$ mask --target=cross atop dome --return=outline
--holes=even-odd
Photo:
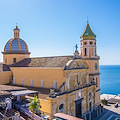
[[[78,47],[77,44],[75,46],[77,52]]]

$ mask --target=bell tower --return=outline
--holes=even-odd
[[[99,61],[100,57],[97,54],[96,38],[96,36],[91,29],[88,20],[87,23],[86,27],[84,31],[80,37],[81,41],[80,40],[81,44],[80,51],[81,51],[80,55],[82,58],[83,59],[87,61],[85,62],[87,62],[89,66],[89,71],[88,69],[89,75],[89,81],[90,83],[94,83],[96,84],[95,87],[95,107],[97,107],[100,103],[100,80],[99,65]]]

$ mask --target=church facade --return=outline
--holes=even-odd
[[[46,114],[51,115],[60,112],[62,112],[70,115],[80,117],[78,118],[90,119],[95,115],[91,114],[95,111],[98,116],[101,112],[100,95],[100,84],[99,61],[100,57],[97,55],[96,40],[96,36],[91,29],[88,21],[86,27],[83,33],[80,37],[81,41],[80,42],[80,55],[77,49],[77,44],[76,49],[74,55],[68,56],[41,57],[34,58],[30,58],[30,53],[27,45],[24,40],[19,37],[19,33],[20,31],[17,26],[14,30],[14,38],[10,39],[6,44],[2,53],[3,55],[3,62],[1,65],[0,79],[0,83],[3,84],[9,83],[11,84],[25,86],[29,86],[32,88],[36,88],[40,90],[39,95],[41,106],[42,106],[41,111],[45,112]]]

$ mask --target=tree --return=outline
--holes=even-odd
[[[33,111],[32,112],[32,120],[33,118],[34,113],[35,115],[36,110],[40,109],[41,107],[39,98],[36,96],[34,96],[34,99],[31,99],[30,102],[29,110]]]

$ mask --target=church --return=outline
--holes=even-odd
[[[7,42],[2,53],[3,55],[3,63],[0,63],[0,84],[9,84],[17,86],[21,86],[28,87],[39,90],[40,105],[42,106],[41,111],[42,111],[49,115],[62,112],[63,113],[81,118],[88,119],[93,119],[96,113],[96,117],[101,113],[102,109],[100,101],[100,80],[99,65],[99,61],[100,57],[97,55],[96,36],[93,32],[90,27],[89,23],[88,21],[84,31],[80,37],[80,53],[78,52],[78,48],[76,44],[76,49],[73,55],[69,56],[60,56],[46,57],[42,57],[30,58],[30,53],[27,45],[25,41],[19,37],[20,31],[17,25],[14,31],[14,37],[7,41]]]

